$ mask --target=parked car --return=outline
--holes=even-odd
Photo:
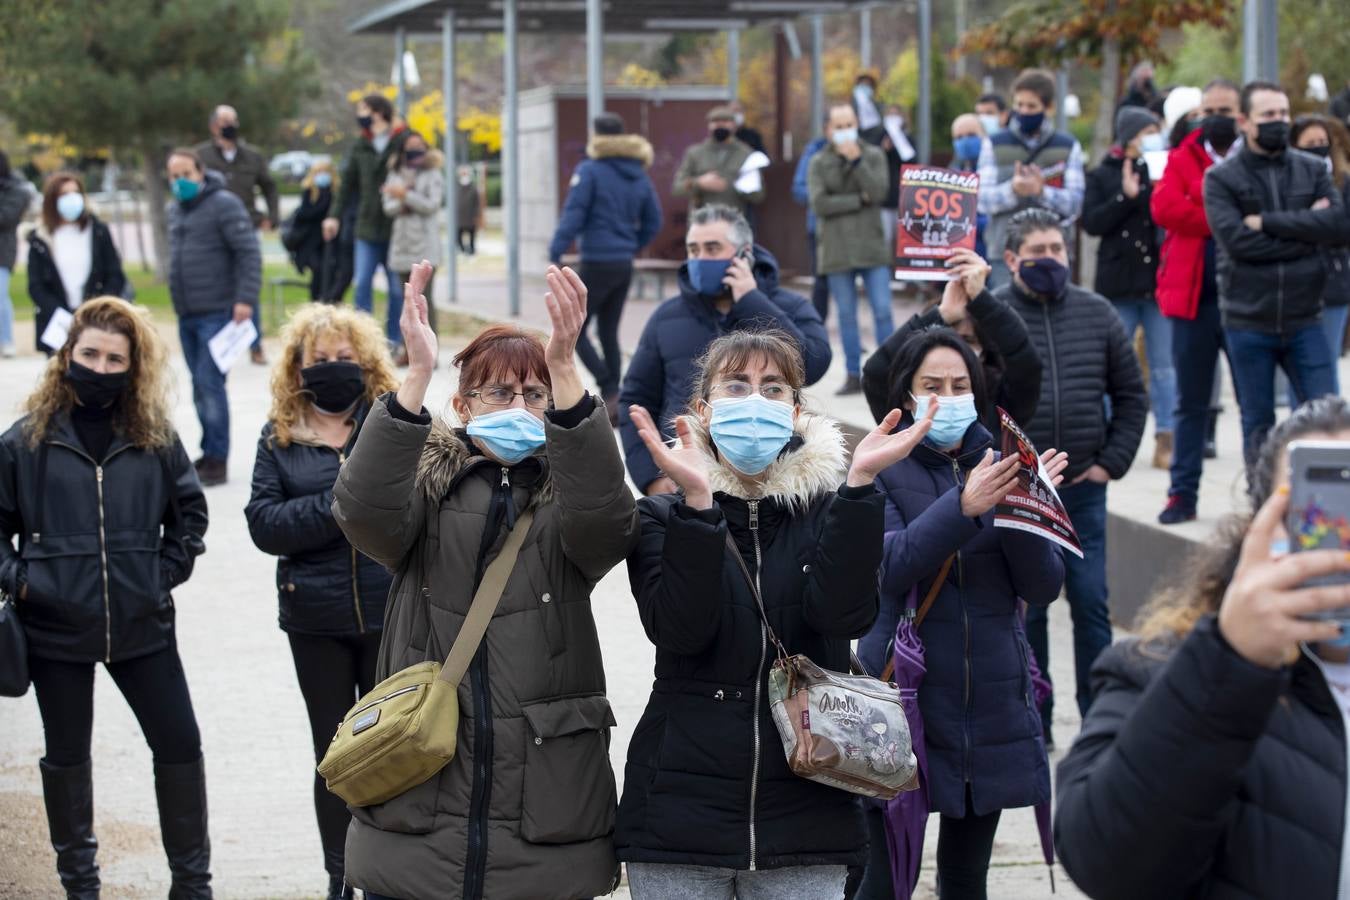
[[[297,182],[303,179],[313,165],[321,161],[330,161],[332,156],[325,154],[315,154],[302,150],[284,152],[274,156],[269,163],[269,169],[273,174],[290,181]]]

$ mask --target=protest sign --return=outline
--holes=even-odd
[[[906,165],[901,168],[899,217],[896,231],[895,274],[898,279],[942,281],[950,280],[944,263],[958,249],[975,249],[979,174],[923,165]]]
[[[1038,535],[1063,547],[1080,558],[1084,555],[1078,538],[1066,510],[1041,462],[1036,448],[1009,414],[1000,407],[998,411],[1001,423],[1001,451],[1004,459],[1013,454],[1020,459],[1017,485],[995,508],[994,527],[1011,528]]]

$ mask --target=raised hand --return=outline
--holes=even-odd
[[[1040,462],[1053,486],[1058,487],[1063,481],[1063,473],[1067,468],[1069,460],[1068,454],[1051,448],[1043,452],[1040,456]]]
[[[630,409],[630,417],[653,460],[668,479],[684,491],[686,504],[695,509],[706,509],[712,506],[712,495],[706,467],[706,456],[697,446],[687,422],[682,418],[676,420],[678,446],[673,448],[667,445],[662,434],[645,408],[634,404]]]
[[[1341,637],[1342,627],[1338,622],[1310,621],[1306,616],[1350,605],[1350,584],[1302,588],[1305,581],[1319,576],[1350,574],[1350,554],[1336,550],[1317,550],[1275,556],[1270,547],[1280,533],[1288,502],[1288,490],[1282,487],[1261,507],[1249,527],[1236,568],[1220,606],[1217,626],[1233,650],[1253,664],[1274,669],[1295,662],[1300,652],[1300,644],[1330,641]]]
[[[404,303],[400,321],[400,327],[409,362],[408,375],[396,396],[400,405],[414,413],[421,410],[437,357],[437,338],[429,323],[428,306],[425,291],[434,271],[430,263],[425,260],[414,265],[404,289]]]
[[[545,355],[551,381],[555,408],[562,410],[574,407],[585,395],[575,364],[575,348],[586,320],[588,291],[581,279],[572,269],[550,266],[545,273],[549,289],[545,296],[545,304],[549,312],[552,328]]]
[[[990,511],[1016,487],[1021,459],[1016,455],[1010,455],[998,462],[994,461],[994,451],[990,448],[977,466],[971,470],[961,491],[961,514],[971,518],[976,518]]]
[[[902,411],[898,409],[892,410],[875,429],[863,438],[854,449],[846,483],[851,487],[858,487],[872,483],[880,472],[896,462],[905,458],[930,430],[939,405],[935,396],[930,398],[927,414],[908,428],[892,435],[902,416]]]
[[[1121,189],[1124,196],[1129,199],[1134,199],[1138,197],[1141,187],[1141,181],[1139,173],[1132,160],[1126,159],[1122,166],[1122,182]]]

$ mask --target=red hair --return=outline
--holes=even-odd
[[[496,324],[486,328],[453,358],[452,364],[460,369],[459,392],[464,394],[490,383],[526,382],[532,377],[537,377],[543,385],[551,390],[551,381],[545,357],[545,346],[539,335],[514,325]]]

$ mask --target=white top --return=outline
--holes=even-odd
[[[236,158],[238,152],[237,147],[232,149],[226,149],[222,148],[221,151],[223,157],[227,162],[232,164]]]
[[[69,309],[74,310],[80,306],[84,298],[84,289],[90,277],[92,266],[92,227],[81,229],[77,224],[63,224],[53,233],[52,254],[64,288]]]

